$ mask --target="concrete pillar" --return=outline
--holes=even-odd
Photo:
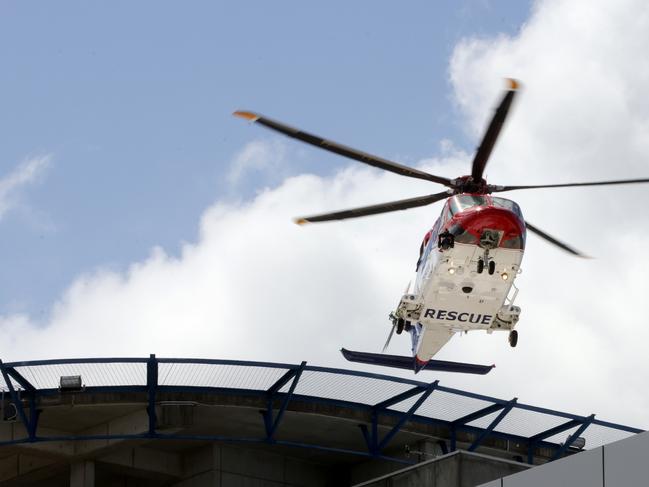
[[[92,461],[80,461],[78,462],[72,463],[70,477],[70,487],[95,487],[95,463]]]

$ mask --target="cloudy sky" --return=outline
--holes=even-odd
[[[79,2],[35,7],[23,3],[1,4],[0,29],[0,228],[2,232],[0,292],[0,358],[6,361],[56,357],[157,355],[249,359],[352,367],[340,358],[339,347],[379,352],[389,329],[387,317],[412,275],[420,239],[437,217],[438,206],[341,223],[298,227],[290,221],[295,216],[436,192],[439,187],[376,171],[285,139],[229,116],[234,109],[252,109],[329,138],[451,178],[467,173],[473,150],[509,76],[522,80],[524,87],[487,169],[488,181],[499,184],[534,184],[649,176],[649,59],[649,6],[640,2],[546,1],[415,2],[408,10],[374,2],[306,7],[303,2],[238,2],[235,7],[196,2],[181,10],[174,4],[116,2],[102,6]],[[529,221],[595,258],[576,259],[530,236],[519,280],[519,347],[510,350],[505,334],[455,336],[437,358],[498,365],[486,378],[429,373],[423,378],[478,392],[644,427],[649,426],[647,298],[648,187],[589,188],[511,192]],[[406,336],[393,339],[392,353],[409,353]]]

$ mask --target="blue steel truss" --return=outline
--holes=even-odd
[[[226,360],[163,358],[151,355],[147,358],[100,358],[43,360],[23,362],[0,363],[4,386],[0,386],[4,406],[6,394],[26,432],[26,437],[0,442],[0,446],[40,442],[121,439],[158,439],[216,441],[247,443],[264,443],[320,450],[410,463],[401,459],[385,456],[386,448],[408,422],[448,427],[450,440],[442,445],[443,451],[455,451],[458,433],[469,434],[473,440],[467,450],[475,451],[489,438],[503,439],[526,445],[528,462],[533,463],[536,449],[541,447],[553,450],[552,460],[563,457],[579,436],[586,437],[591,448],[644,430],[598,420],[592,415],[585,417],[520,403],[517,399],[505,400],[441,386],[437,380],[431,383],[373,373],[314,366],[275,363]],[[82,370],[86,381],[84,388],[74,394],[91,394],[108,392],[145,393],[147,398],[148,431],[141,434],[39,436],[39,401],[45,397],[61,394],[55,381],[61,376]],[[265,401],[266,409],[261,411],[265,437],[231,437],[212,435],[165,434],[157,431],[156,405],[158,394],[166,392],[193,392],[256,396]],[[278,439],[276,435],[291,401],[342,406],[370,413],[370,423],[358,425],[367,449],[359,451]],[[513,410],[558,424],[528,434],[504,423]],[[423,411],[425,405],[440,393],[454,400],[465,401],[456,404],[458,411],[442,415]],[[379,434],[379,417],[391,417],[395,425],[381,438]],[[587,429],[595,425],[601,430],[598,438],[588,436]],[[485,427],[473,424],[485,421],[497,413]],[[563,443],[559,439],[572,430]],[[309,388],[318,389],[317,393],[309,392]],[[379,401],[373,400],[372,395],[380,397]]]

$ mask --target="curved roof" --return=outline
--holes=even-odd
[[[430,383],[379,374],[307,365],[227,360],[159,358],[152,355],[147,358],[104,358],[45,360],[22,362],[0,363],[4,384],[0,386],[4,401],[16,406],[15,416],[24,426],[24,435],[0,442],[0,445],[67,440],[131,438],[136,436],[120,434],[49,436],[39,431],[39,412],[43,410],[49,398],[66,394],[60,387],[60,376],[82,376],[83,389],[71,392],[77,397],[90,397],[108,393],[138,394],[147,405],[149,428],[135,435],[140,438],[213,439],[228,441],[255,441],[323,449],[372,456],[383,456],[391,440],[407,425],[434,425],[447,428],[449,450],[454,450],[460,437],[472,452],[489,439],[506,439],[525,445],[530,463],[537,448],[551,448],[553,459],[562,456],[578,437],[585,438],[587,447],[592,448],[624,438],[642,430],[604,421],[592,416],[586,417],[521,403],[514,399],[500,399],[444,386],[437,381]],[[171,394],[197,394],[224,397],[251,396],[267,405],[262,415],[263,433],[260,437],[246,437],[164,433],[157,430],[156,406]],[[341,407],[366,414],[367,423],[359,425],[366,449],[354,450],[292,440],[282,440],[278,434],[285,413],[299,403]],[[377,426],[383,425],[382,436]]]

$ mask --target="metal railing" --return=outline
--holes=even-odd
[[[596,419],[595,415],[581,416],[521,403],[516,399],[501,399],[443,386],[437,381],[430,383],[373,373],[297,364],[201,359],[161,358],[152,355],[147,358],[101,358],[46,360],[0,363],[4,384],[0,387],[4,403],[12,404],[18,420],[24,425],[26,437],[0,442],[0,445],[54,441],[109,439],[189,439],[240,442],[258,442],[319,449],[357,455],[386,458],[384,452],[397,433],[409,422],[445,426],[449,429],[448,451],[456,450],[458,433],[470,433],[474,439],[467,449],[474,452],[489,438],[500,438],[527,445],[528,462],[533,463],[536,448],[552,448],[554,459],[562,457],[580,436],[591,448],[627,437],[643,430]],[[61,376],[82,376],[84,388],[75,394],[95,394],[104,392],[145,393],[148,418],[148,431],[135,435],[93,435],[39,436],[39,402],[46,397],[60,394],[59,381]],[[216,395],[252,395],[265,400],[266,408],[262,414],[265,436],[257,438],[171,434],[156,431],[156,400],[164,392],[197,392]],[[334,405],[367,411],[372,421],[358,426],[367,447],[364,452],[281,440],[275,436],[291,401]],[[394,424],[388,432],[379,436],[379,416],[391,416]]]

